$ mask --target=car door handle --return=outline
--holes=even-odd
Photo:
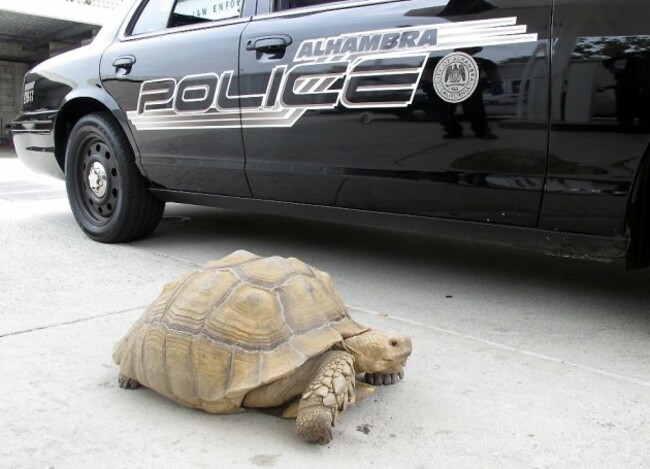
[[[136,61],[136,57],[128,55],[130,56],[125,56],[116,58],[112,62],[113,67],[115,67],[116,71],[123,70],[122,74],[129,74],[133,65]]]
[[[272,36],[269,36],[251,39],[246,42],[246,50],[253,51],[253,50],[270,53],[285,50],[292,42],[292,38],[287,35],[276,35]]]

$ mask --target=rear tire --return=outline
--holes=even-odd
[[[157,227],[163,214],[165,204],[150,193],[148,183],[136,167],[133,150],[123,130],[109,113],[92,113],[81,118],[72,129],[67,146],[65,163],[66,185],[70,206],[77,223],[85,234],[93,240],[105,243],[127,242],[145,237]]]

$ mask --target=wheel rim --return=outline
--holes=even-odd
[[[78,167],[77,180],[81,189],[79,195],[86,212],[96,222],[102,224],[108,222],[114,214],[117,208],[120,194],[120,179],[115,159],[111,148],[102,140],[93,136],[80,146],[80,163]]]

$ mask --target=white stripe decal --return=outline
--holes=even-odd
[[[150,80],[142,83],[138,100],[138,109],[126,113],[136,130],[245,128],[266,127],[292,127],[308,110],[331,109],[339,105],[352,109],[373,108],[404,108],[412,103],[430,53],[468,48],[534,42],[538,40],[538,34],[527,33],[527,25],[518,25],[516,16],[460,22],[441,22],[425,25],[367,31],[305,40],[298,45],[291,63],[274,67],[270,72],[264,93],[234,96],[231,90],[232,81],[237,79],[233,70],[201,75],[190,75],[178,81],[172,78]],[[243,109],[235,109],[236,102],[244,102]],[[214,101],[210,106],[207,97],[215,95]],[[201,90],[200,94],[191,97],[190,92]],[[394,77],[394,83],[383,77]]]

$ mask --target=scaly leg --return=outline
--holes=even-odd
[[[296,425],[297,434],[302,439],[313,443],[326,444],[332,439],[331,427],[337,422],[340,412],[344,411],[355,399],[355,388],[354,357],[349,353],[342,351],[331,351],[324,354],[321,358],[321,363],[312,381],[303,394],[299,404]]]
[[[365,378],[365,382],[374,385],[390,385],[396,383],[404,377],[404,372],[402,368],[399,372],[391,373],[365,373],[364,380]]]
[[[120,373],[118,378],[119,386],[124,389],[135,389],[141,386],[139,382],[136,380],[127,376],[122,373]]]

